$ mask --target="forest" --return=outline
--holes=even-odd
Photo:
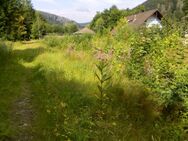
[[[156,26],[148,28],[142,26],[137,28],[130,26],[125,17],[154,8],[151,4],[155,0],[148,0],[147,2],[132,9],[119,9],[114,5],[108,9],[97,13],[91,22],[86,26],[95,32],[95,34],[74,34],[80,27],[75,21],[69,21],[65,23],[51,23],[38,11],[34,9],[30,0],[0,0],[0,115],[0,141],[187,141],[188,137],[188,27],[188,0],[183,0],[180,13],[177,17],[177,8],[172,12],[166,12],[162,21],[162,28]],[[174,5],[180,2],[175,1]]]

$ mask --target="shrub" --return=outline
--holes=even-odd
[[[44,39],[45,44],[46,44],[50,47],[56,47],[61,46],[61,39],[57,37],[53,36],[46,36]]]
[[[171,31],[169,34],[164,32],[165,29],[157,29],[154,28],[150,29],[144,29],[140,30],[140,35],[136,37],[131,47],[131,56],[127,63],[126,68],[127,74],[130,79],[138,80],[143,83],[147,86],[150,87],[153,92],[157,94],[161,98],[158,102],[164,106],[163,112],[165,113],[165,116],[167,116],[174,120],[174,118],[178,118],[183,109],[183,105],[185,96],[185,91],[187,91],[187,82],[185,81],[188,78],[185,72],[185,67],[183,63],[184,55],[183,50],[184,46],[182,44],[181,40],[181,36],[178,31]]]
[[[75,49],[78,50],[86,50],[91,49],[91,45],[92,47],[90,40],[91,42],[92,36],[90,35],[79,35],[81,36],[73,35],[65,35],[60,37],[56,36],[46,36],[44,39],[44,43],[48,45],[46,46],[53,47],[66,48],[70,48],[70,47]]]

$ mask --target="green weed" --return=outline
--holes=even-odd
[[[0,41],[0,62],[2,63],[6,63],[6,62],[11,56],[13,46],[12,43],[6,43],[2,41]]]

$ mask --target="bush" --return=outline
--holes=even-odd
[[[137,95],[134,95],[135,91],[139,91],[134,88],[130,95],[126,95],[126,99],[125,102],[121,102],[122,98],[118,99],[116,103],[121,103],[117,105],[118,108],[120,104],[125,103],[125,107],[124,110],[129,112],[130,111],[127,115],[132,116],[131,119],[136,120],[136,125],[138,120],[142,121],[139,123],[144,123],[145,120],[150,126],[154,126],[153,132],[146,135],[151,135],[159,130],[158,136],[160,140],[166,140],[176,140],[176,138],[183,137],[183,126],[176,126],[182,124],[181,120],[182,114],[186,112],[187,108],[186,104],[186,100],[188,89],[187,78],[188,80],[187,69],[188,67],[186,63],[184,63],[185,59],[185,46],[183,46],[181,39],[181,33],[178,28],[169,29],[165,27],[162,29],[155,27],[147,29],[146,28],[136,29],[140,32],[135,32],[134,29],[130,29],[125,21],[120,21],[115,29],[115,33],[112,37],[109,33],[100,37],[97,37],[92,40],[95,47],[98,47],[107,52],[113,49],[113,66],[112,70],[118,70],[113,72],[116,77],[114,81],[125,80],[127,76],[128,79],[141,83],[149,92],[149,94],[143,96],[141,92]],[[153,111],[154,115],[159,113],[159,118],[154,120],[154,125],[148,122],[148,119],[152,118]],[[153,102],[147,99],[148,95],[150,99],[155,99],[154,106],[156,106],[157,112],[151,110]],[[172,138],[167,137],[171,132],[176,133]],[[145,107],[136,107],[136,105],[141,105]],[[152,128],[143,127],[149,130]],[[162,130],[168,131],[165,134]],[[153,136],[153,140],[158,139]],[[130,87],[130,81],[127,85]],[[113,94],[117,94],[117,90]],[[154,127],[156,123],[158,127]],[[162,124],[166,122],[163,127]],[[128,89],[124,90],[128,92]],[[139,115],[135,114],[139,113]]]
[[[47,44],[47,46],[52,47],[56,47],[61,46],[61,39],[57,37],[53,36],[46,36],[44,39],[45,44]]]
[[[78,50],[86,50],[91,49],[91,45],[92,47],[90,40],[91,42],[92,36],[90,35],[79,35],[81,36],[73,35],[66,35],[62,36],[59,36],[61,37],[55,36],[46,36],[44,39],[44,43],[48,45],[46,46],[53,47],[66,48],[70,48],[70,47],[75,49]]]
[[[47,36],[44,40],[49,47],[57,47],[52,52],[46,53],[38,56],[34,62],[37,67],[37,80],[42,75],[42,83],[49,89],[44,89],[44,95],[46,95],[47,102],[44,111],[48,118],[43,127],[49,126],[49,131],[47,128],[46,136],[54,130],[54,137],[58,140],[151,140],[183,140],[185,134],[183,126],[187,124],[187,120],[182,123],[182,114],[186,120],[185,98],[188,92],[188,85],[187,81],[188,75],[187,70],[187,66],[184,62],[184,48],[181,41],[181,37],[178,31],[174,29],[167,32],[163,29],[140,29],[139,32],[135,32],[134,29],[130,29],[126,22],[122,20],[115,29],[116,33],[112,36],[110,33],[96,36],[83,35],[79,36],[75,35],[66,35],[61,37],[55,36]],[[107,55],[110,59],[109,63],[113,65],[106,69],[112,73],[112,78],[102,71],[94,77],[93,68],[99,55],[102,57]],[[93,52],[84,51],[92,47],[98,48],[100,54],[95,53],[95,57],[93,59]],[[101,92],[101,98],[99,98],[97,86],[97,76],[100,82],[98,87]],[[110,84],[103,83],[108,79]],[[41,101],[45,101],[43,95]],[[63,51],[61,49],[68,49]],[[101,68],[99,65],[99,72]],[[51,121],[50,125],[48,121]]]
[[[184,69],[185,67],[183,63],[184,56],[182,43],[180,39],[180,35],[178,31],[174,31],[170,34],[166,34],[163,30],[157,29],[145,29],[140,31],[142,35],[138,36],[132,44],[131,49],[131,57],[128,62],[126,67],[129,78],[138,80],[145,84],[145,85],[150,87],[152,91],[154,91],[159,96],[161,100],[159,101],[164,107],[166,115],[170,116],[172,118],[177,118],[181,115],[173,115],[177,112],[180,114],[183,106],[178,108],[176,103],[179,103],[179,107],[186,95],[182,91],[187,90],[187,82],[182,80],[187,80],[187,75],[181,75],[180,73],[186,74]],[[181,84],[180,81],[180,75],[181,77]]]

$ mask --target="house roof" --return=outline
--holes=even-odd
[[[162,15],[157,9],[153,9],[155,10],[151,10],[144,12],[143,12],[133,15],[131,15],[125,18],[128,20],[129,24],[133,25],[134,26],[140,26],[146,22],[148,18],[149,18],[154,15],[156,16],[161,20],[163,16]]]
[[[74,33],[75,34],[94,34],[96,33],[92,30],[86,27]]]

